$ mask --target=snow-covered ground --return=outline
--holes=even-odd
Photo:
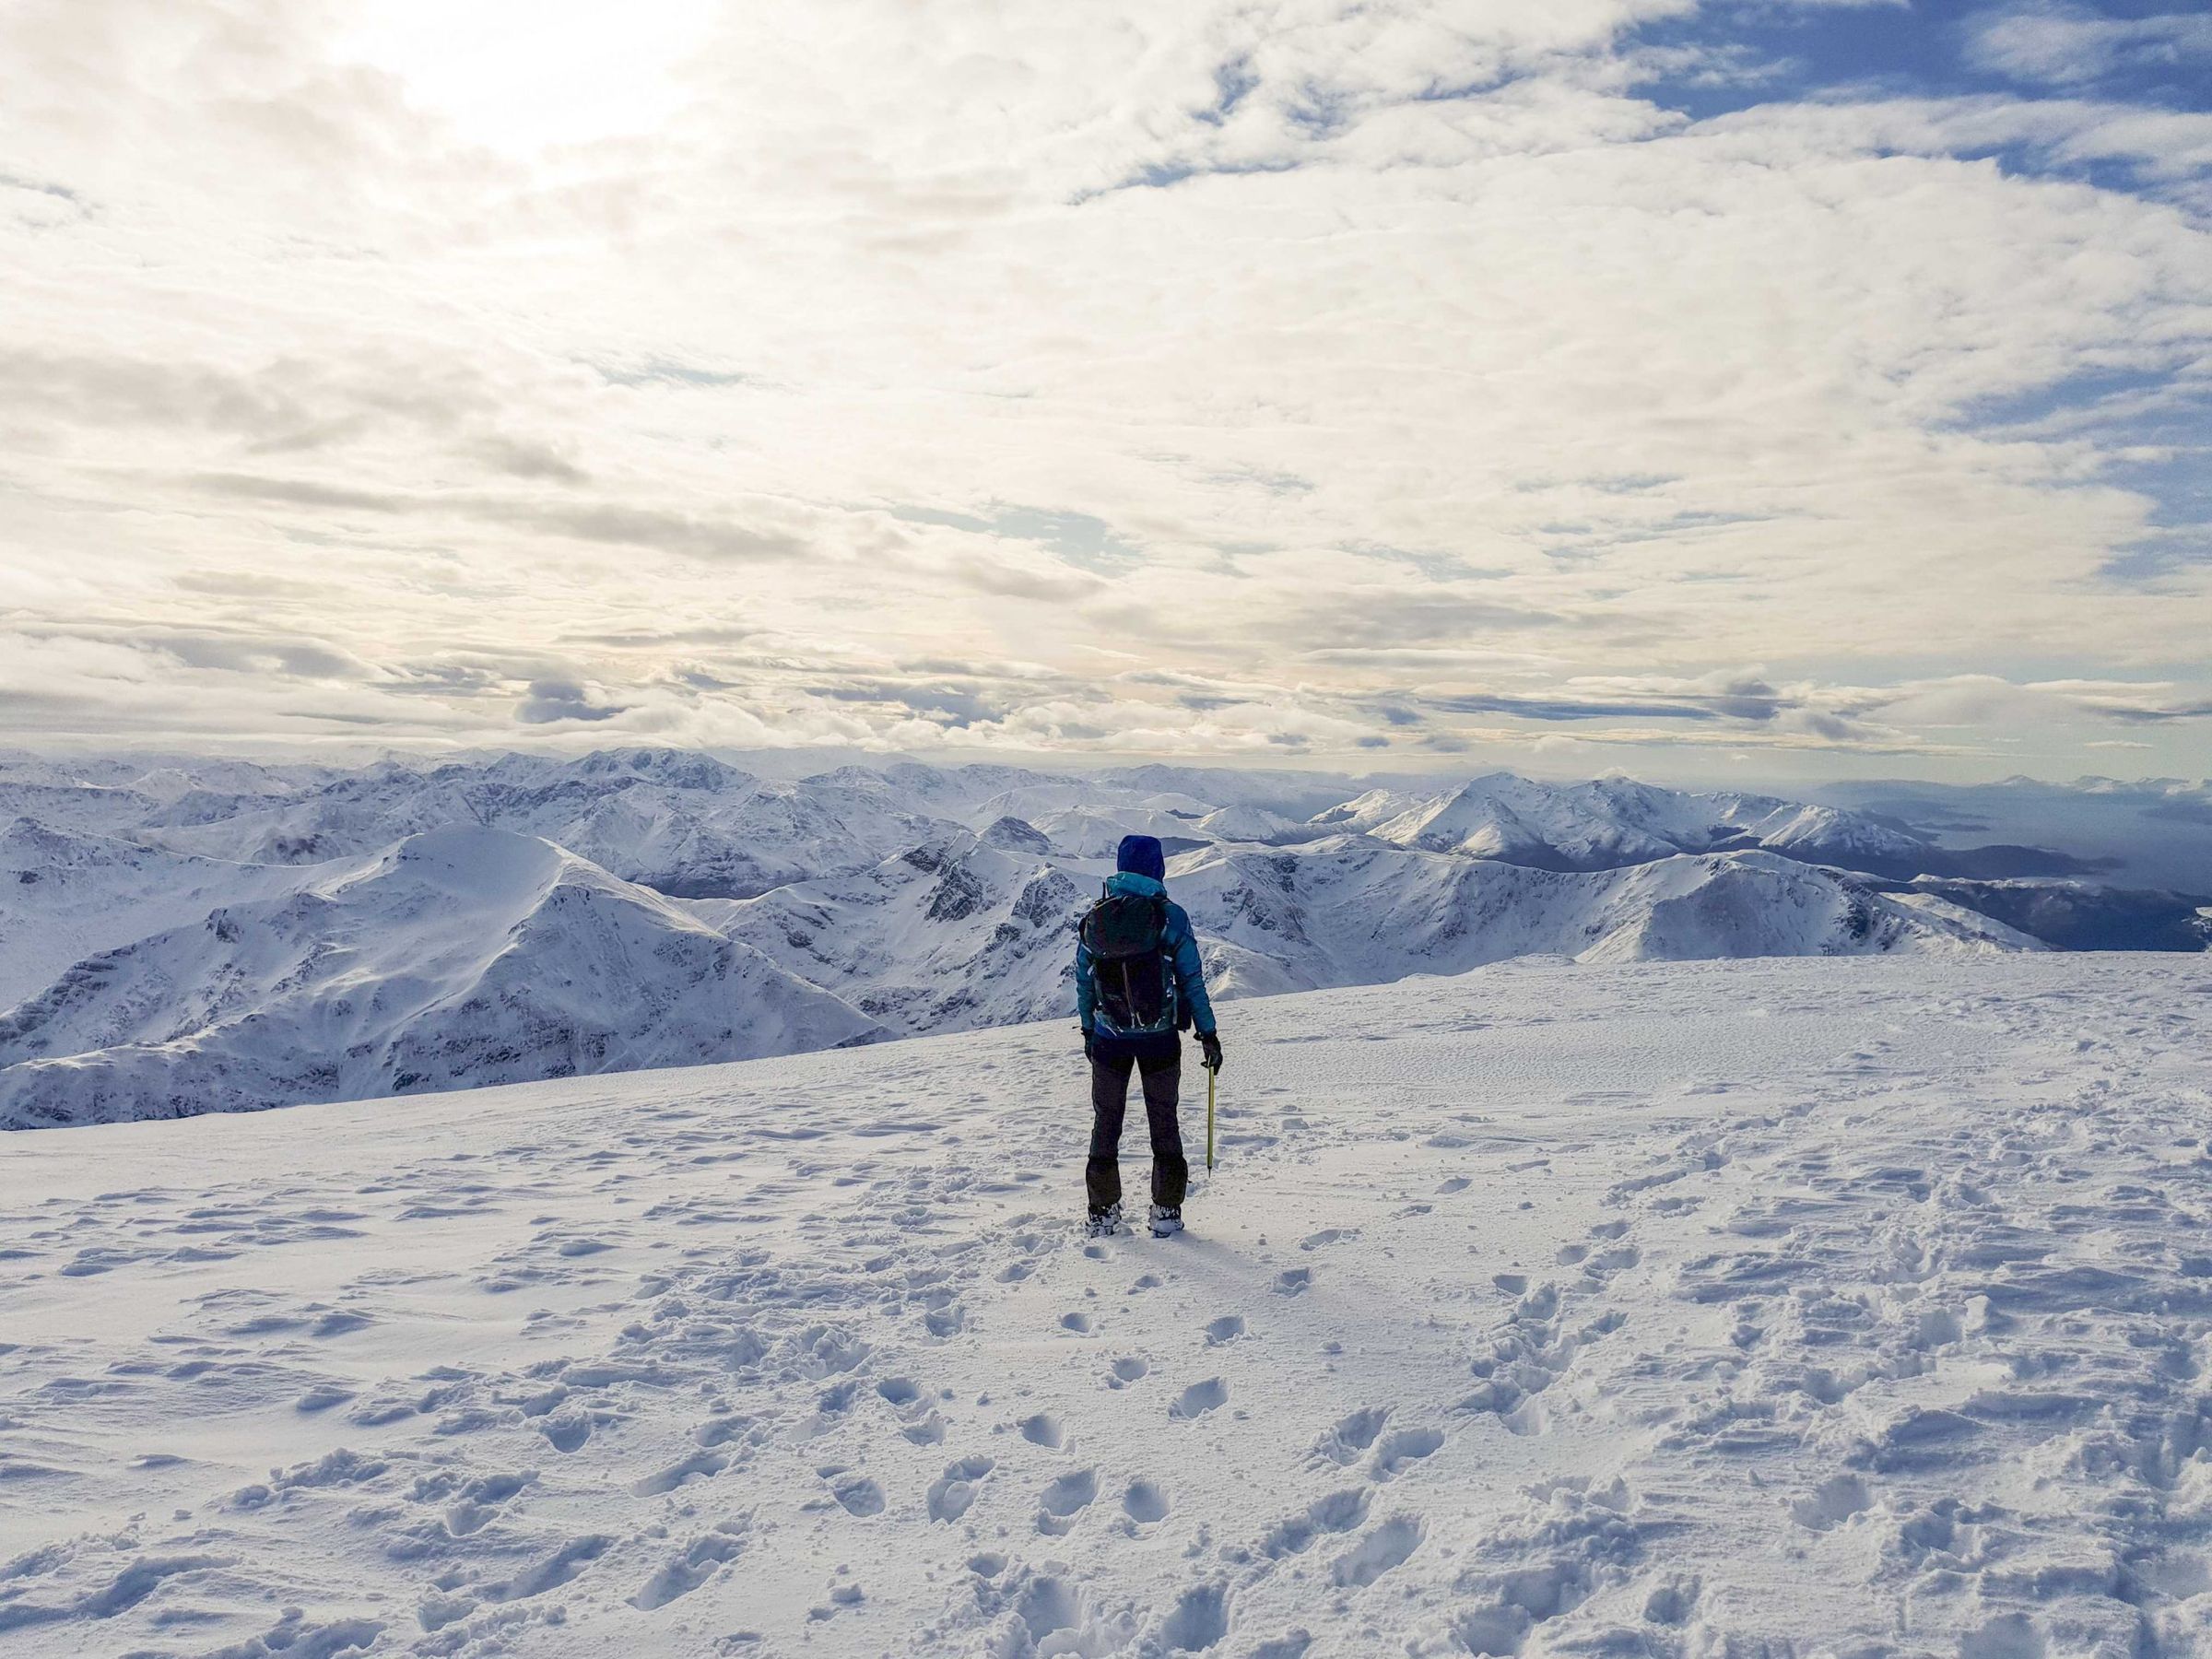
[[[1221,1168],[1193,1196],[1189,1236],[1082,1244],[1072,1225],[1088,1112],[1065,1022],[720,1066],[0,1139],[0,1654],[1076,1654],[1370,1655],[1394,1653],[2179,1654],[2212,1651],[2212,969],[2202,956],[2022,956],[1594,965],[1533,959],[1393,986],[1245,1002],[1227,1010]],[[1146,1157],[1133,1129],[1124,1168],[1140,1194]]]

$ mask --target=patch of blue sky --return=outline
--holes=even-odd
[[[1570,484],[1579,488],[1611,494],[1641,494],[1684,481],[1680,474],[1594,474],[1571,477],[1537,476],[1516,480],[1511,487],[1519,491],[1527,492],[1554,488]]]
[[[2170,370],[2109,369],[2087,371],[2058,382],[1976,403],[1962,413],[1956,426],[1995,439],[2021,438],[2032,441],[2089,438],[2102,453],[2097,482],[2137,492],[2154,502],[2146,535],[2119,548],[2100,572],[2107,581],[2125,584],[2157,583],[2184,566],[2212,561],[2212,380],[2182,381]]]
[[[1100,189],[1080,192],[1069,198],[1073,206],[1125,189],[1167,189],[1194,177],[1219,175],[1232,176],[1290,172],[1300,166],[1303,157],[1287,156],[1245,161],[1229,162],[1182,159],[1147,164],[1123,179]]]
[[[1356,112],[1356,103],[1346,93],[1311,79],[1300,86],[1298,96],[1285,106],[1284,114],[1287,124],[1309,139],[1326,139],[1342,131]]]
[[[1213,77],[1216,89],[1215,100],[1209,107],[1197,112],[1197,119],[1207,124],[1218,126],[1224,124],[1260,83],[1260,76],[1253,70],[1248,56],[1240,56],[1216,66]]]
[[[44,195],[79,206],[85,206],[85,199],[77,191],[58,183],[0,171],[0,188],[21,190],[27,193]]]
[[[2176,382],[2174,363],[2152,367],[2091,367],[2056,381],[1977,400],[1962,410],[1955,426],[1986,433],[2033,437],[2088,430],[2118,442],[2145,443],[2201,437],[2206,429],[2206,403],[2212,403],[2212,381],[2193,385]]]
[[[1709,529],[1770,522],[1777,515],[1718,511],[1686,511],[1671,513],[1663,520],[1644,525],[1624,527],[1612,533],[1610,539],[1617,543],[1658,541]]]
[[[717,370],[658,358],[649,358],[634,364],[620,365],[591,364],[592,369],[610,384],[632,387],[657,384],[705,388],[724,387],[749,383],[753,377],[742,372]]]
[[[1143,559],[1143,547],[1120,535],[1100,518],[1078,512],[1053,512],[1030,506],[994,503],[990,512],[983,514],[962,513],[910,505],[887,509],[902,522],[937,524],[980,534],[1030,542],[1070,564],[1103,575],[1128,571]]]
[[[1960,4],[1954,0],[1917,0],[1912,4],[1792,6],[1752,2],[1708,6],[1686,17],[1654,23],[1637,32],[1630,44],[1652,47],[1653,78],[1639,89],[1654,102],[1700,120],[1774,101],[1843,93],[1941,98],[2040,90],[1975,53],[1972,43],[1983,27],[2011,15],[2049,15],[2051,6]],[[2212,110],[2212,79],[2202,62],[2152,48],[2112,51],[2070,83],[2066,93],[2189,111]],[[2056,7],[2067,17],[2124,24],[2188,13],[2187,0],[2107,0],[2106,5]]]
[[[1545,558],[1566,567],[1593,561],[1618,548],[1643,544],[1662,543],[1706,531],[1775,521],[1776,514],[1685,510],[1650,523],[1598,528],[1590,524],[1546,525],[1538,533],[1562,538],[1543,549]],[[1721,571],[1702,573],[1682,572],[1677,580],[1735,580],[1745,573]]]
[[[2201,441],[2152,460],[2115,460],[2103,470],[2103,480],[2149,497],[2156,503],[2147,534],[2116,551],[2099,572],[2105,581],[2124,585],[2155,585],[2190,567],[2212,564],[2212,446]]]
[[[1508,569],[1472,566],[1460,555],[1449,552],[1415,550],[1381,543],[1357,542],[1340,544],[1342,550],[1357,557],[1411,567],[1433,582],[1503,579],[1512,573]]]
[[[1270,495],[1280,497],[1311,493],[1316,487],[1312,480],[1297,474],[1286,471],[1269,471],[1251,466],[1206,474],[1208,482],[1257,488]]]
[[[1994,161],[2004,173],[2014,177],[2078,184],[2100,191],[2148,196],[2169,196],[2187,182],[2160,175],[2154,158],[2067,155],[2051,145],[2021,141],[1976,145],[1960,144],[1946,153],[1960,161]]]
[[[1939,22],[1936,14],[1951,7],[1880,6],[1803,6],[1737,5],[1704,8],[1682,18],[1656,22],[1638,31],[1630,45],[1651,48],[1652,78],[1638,88],[1644,98],[1700,121],[1771,102],[1799,99],[1844,88],[1877,88],[1900,94],[1936,95],[1959,90],[1961,29],[1957,16]]]

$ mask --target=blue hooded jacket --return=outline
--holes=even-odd
[[[1180,1013],[1186,1013],[1199,1035],[1213,1034],[1217,1026],[1205,982],[1202,962],[1186,911],[1169,900],[1162,944],[1172,964]],[[1084,1030],[1108,1041],[1134,1046],[1174,1041],[1173,1033],[1124,1033],[1110,1029],[1098,1006],[1095,976],[1089,952],[1078,937],[1075,963],[1078,1019]],[[1165,883],[1150,876],[1124,868],[1105,883],[1108,893],[1149,897],[1165,895]],[[1124,862],[1128,862],[1125,843]]]

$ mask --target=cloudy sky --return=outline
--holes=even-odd
[[[865,743],[925,753],[1162,753],[1381,770],[1635,771],[1658,778],[2204,774],[2212,747],[2212,15],[2141,6],[1567,0],[0,0],[0,741],[382,746]]]

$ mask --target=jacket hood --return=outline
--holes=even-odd
[[[1164,879],[1166,871],[1163,845],[1157,837],[1140,833],[1130,833],[1122,838],[1118,845],[1116,859],[1117,870],[1147,876],[1155,879]]]
[[[1150,877],[1129,871],[1122,871],[1109,877],[1105,885],[1108,892],[1134,896],[1164,896],[1166,890],[1164,883]]]

